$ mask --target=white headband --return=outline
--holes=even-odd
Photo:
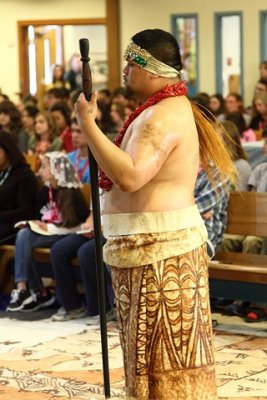
[[[126,49],[124,55],[124,59],[133,61],[137,63],[141,67],[147,71],[151,73],[156,74],[163,77],[170,78],[175,78],[183,72],[179,71],[172,67],[160,61],[153,56],[146,50],[137,45],[133,42],[131,42]]]

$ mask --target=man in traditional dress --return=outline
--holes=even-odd
[[[96,102],[97,94],[93,94],[90,103],[81,95],[76,104],[76,113],[82,130],[87,134],[89,146],[101,170],[100,185],[106,192],[106,200],[103,215],[103,230],[107,240],[104,250],[104,260],[112,267],[112,276],[120,325],[121,344],[123,348],[127,399],[152,400],[215,400],[216,393],[213,343],[208,288],[208,259],[206,251],[207,232],[194,200],[194,189],[200,163],[209,175],[210,162],[219,169],[222,179],[234,177],[234,168],[220,138],[200,112],[187,98],[185,82],[180,82],[182,66],[177,40],[169,33],[158,29],[144,30],[134,35],[125,53],[127,64],[124,70],[124,82],[128,91],[141,103],[125,123],[113,143],[100,131],[95,122],[97,110]]]

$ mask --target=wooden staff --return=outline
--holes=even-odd
[[[91,184],[91,189],[94,227],[97,278],[98,299],[100,318],[102,353],[103,374],[105,398],[110,398],[110,386],[109,371],[108,354],[107,337],[106,314],[105,284],[101,237],[101,228],[100,211],[99,198],[98,175],[98,169],[97,164],[89,147],[89,160]],[[89,64],[90,59],[89,56],[89,40],[83,37],[79,42],[82,65],[82,78],[83,90],[86,100],[90,102],[92,91],[92,83],[91,72]]]

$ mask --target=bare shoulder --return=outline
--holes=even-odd
[[[154,124],[160,125],[164,125],[168,124],[173,123],[177,124],[177,120],[181,123],[188,122],[188,118],[192,117],[193,119],[192,108],[190,102],[185,96],[180,97],[170,98],[165,99],[151,107],[147,108],[141,115],[143,116],[139,120],[146,124],[148,121]]]
[[[139,117],[136,121],[135,128],[139,131],[141,131],[148,126],[152,127],[156,131],[161,131],[161,134],[168,135],[176,135],[180,132],[182,132],[190,130],[194,130],[195,126],[191,105],[189,100],[184,96],[181,97],[169,98],[163,100],[159,103],[145,110]]]

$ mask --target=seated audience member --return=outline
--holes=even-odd
[[[265,91],[267,91],[267,61],[265,60],[261,62],[259,66],[259,79],[256,84],[254,92],[255,95],[260,92]]]
[[[71,162],[79,176],[82,183],[90,183],[89,163],[88,156],[88,151],[87,138],[85,134],[81,130],[75,117],[74,119],[73,117],[71,125],[72,143],[75,150],[67,154],[67,156]]]
[[[70,93],[67,103],[68,106],[71,111],[71,116],[73,116],[75,112],[74,109],[75,104],[79,96],[82,92],[82,90],[83,89],[79,88]]]
[[[27,95],[23,97],[22,101],[24,106],[23,108],[28,105],[32,105],[33,106],[38,107],[38,98],[35,96],[31,94],[27,94]]]
[[[64,79],[69,82],[71,92],[77,89],[80,89],[82,84],[82,78],[81,74],[82,70],[82,66],[80,58],[80,54],[74,53],[71,57],[69,64],[70,68],[66,73]]]
[[[117,134],[120,130],[126,118],[125,105],[125,104],[119,102],[113,101],[111,105],[110,114],[112,122],[114,126],[115,133]]]
[[[25,130],[28,136],[28,141],[30,137],[34,135],[35,131],[35,118],[39,111],[39,109],[35,106],[31,104],[27,104],[29,105],[25,105],[22,112],[22,122]],[[27,145],[27,151],[28,149],[28,143]]]
[[[259,66],[260,79],[267,79],[267,60],[263,60],[263,62],[262,60]]]
[[[128,101],[125,89],[125,88],[120,86],[118,87],[117,87],[113,90],[111,98],[111,103],[116,102],[126,105]]]
[[[54,64],[52,67],[52,83],[47,86],[46,87],[45,89],[46,91],[53,88],[63,88],[69,91],[71,90],[71,88],[69,82],[65,80],[64,76],[65,74],[65,69],[63,65],[59,64]]]
[[[263,135],[262,135],[264,140],[263,145],[263,151],[264,155],[266,158],[266,162],[264,162],[256,166],[253,170],[250,176],[248,183],[249,190],[253,191],[262,192],[267,192],[267,129],[263,131]]]
[[[252,254],[259,254],[261,251],[262,242],[262,238],[254,236],[232,235],[227,235],[224,235],[223,241],[220,245],[219,251],[234,251],[247,253]],[[248,182],[248,190],[251,191],[263,192],[267,192],[267,161],[266,163],[262,163],[255,167],[255,168],[251,173]],[[264,131],[263,136],[266,137],[263,148],[263,152],[267,157],[267,131]]]
[[[224,232],[226,228],[227,220],[227,209],[230,187],[228,182],[222,182],[216,178],[216,171],[214,171],[214,183],[212,184],[204,170],[200,168],[195,187],[194,195],[196,204],[203,219],[208,233],[207,250],[209,257],[212,258],[216,252],[216,248],[222,240]]]
[[[263,132],[263,130],[267,129],[267,91],[259,93],[254,97],[252,107],[252,118],[250,124],[250,128],[254,130]]]
[[[248,191],[248,181],[252,170],[250,165],[248,161],[248,158],[242,146],[238,129],[234,123],[230,121],[223,121],[217,128],[218,132],[222,137],[226,146],[229,150],[230,154],[238,173],[237,186],[236,184],[235,190],[242,191]],[[225,132],[222,132],[224,128]]]
[[[217,250],[225,252],[229,251],[236,252],[240,252],[252,254],[259,254],[262,252],[262,248],[263,238],[255,236],[232,235],[226,234],[228,235],[224,235],[223,242],[219,246]],[[267,162],[258,165],[252,172],[248,181],[248,189],[252,191],[263,192],[267,192]],[[246,311],[250,303],[237,300],[227,307],[234,314],[242,316]],[[266,140],[264,144],[263,151],[267,157],[267,140]],[[267,139],[267,133],[265,130],[264,135]]]
[[[261,78],[261,80],[260,78],[256,84],[254,94],[255,96],[260,93],[265,92],[267,92],[267,78]]]
[[[109,105],[111,104],[111,91],[108,89],[102,89],[98,91],[97,100],[97,102],[102,104]]]
[[[55,275],[57,299],[61,305],[57,313],[52,316],[52,321],[63,321],[85,317],[88,314],[90,318],[86,321],[88,325],[99,323],[99,311],[97,287],[96,259],[95,254],[95,245],[92,233],[81,235],[69,235],[54,244],[51,249],[51,260]],[[104,273],[106,289],[106,318],[108,322],[116,319],[116,313],[113,307],[114,297],[110,273],[104,263]],[[77,289],[77,285],[74,268],[71,264],[71,260],[78,257],[81,273],[82,282],[85,292],[85,306],[80,294]],[[93,219],[91,213],[85,224],[83,224],[83,228],[93,229]],[[102,235],[101,240],[104,246],[105,240]]]
[[[35,175],[27,164],[24,156],[18,148],[13,138],[8,132],[0,131],[0,242],[2,243],[10,237],[15,236],[16,230],[14,226],[15,223],[23,219],[30,219],[34,217],[34,212],[33,212],[37,191],[37,181]]]
[[[225,103],[225,113],[222,119],[221,120],[227,119],[228,120],[227,116],[231,113],[238,113],[242,115],[245,121],[245,124],[246,128],[249,124],[250,120],[250,115],[246,113],[246,112],[241,95],[237,93],[230,93],[226,96]]]
[[[208,106],[209,109],[216,118],[218,118],[218,120],[221,120],[222,116],[225,112],[225,101],[222,95],[220,94],[215,94],[211,96],[210,95]]]
[[[9,99],[8,95],[5,94],[0,91],[0,103],[4,101],[5,100],[9,100]]]
[[[51,305],[54,301],[53,296],[44,287],[32,258],[32,249],[39,247],[50,247],[64,235],[75,232],[78,230],[88,214],[88,208],[80,189],[81,183],[72,165],[64,153],[58,152],[45,153],[39,173],[45,185],[41,190],[38,207],[39,215],[40,220],[34,221],[35,226],[26,227],[22,222],[21,228],[17,235],[15,243],[15,277],[16,289],[12,290],[10,303],[6,310],[10,311],[31,311]]]
[[[98,106],[97,114],[96,118],[96,122],[98,126],[109,138],[114,137],[117,133],[116,128],[115,130],[115,125],[112,120],[110,110],[111,112],[111,106],[110,104],[106,104],[102,102],[97,102]]]
[[[231,112],[233,113],[228,113],[223,120],[224,121],[229,121],[235,124],[239,132],[241,142],[251,142],[256,141],[256,136],[255,132],[251,129],[246,127],[246,123],[243,115],[238,112]]]
[[[8,100],[4,100],[6,101],[0,102],[0,128],[5,131],[9,133],[13,137],[16,142],[18,147],[22,153],[26,152],[27,150],[28,136],[23,126],[20,112],[17,108],[14,103]]]
[[[67,104],[69,97],[69,91],[62,87],[63,88],[58,88],[54,87],[54,88],[49,89],[44,93],[43,100],[43,108],[46,110],[50,110],[54,103],[55,104],[57,102],[66,102]]]
[[[52,105],[50,111],[54,119],[57,129],[57,131],[62,142],[62,150],[66,151],[68,153],[74,150],[73,143],[72,145],[71,127],[70,129],[71,121],[71,112],[68,106],[65,102],[57,102]]]
[[[212,121],[212,123],[215,122],[216,118],[214,114],[210,111],[209,106],[209,99],[205,93],[203,94],[199,93],[194,97],[192,97],[190,101],[193,103],[197,104],[202,113],[205,115],[208,120]]]
[[[55,122],[50,112],[44,111],[45,112],[40,112],[36,115],[35,120],[35,135],[31,136],[28,142],[28,154],[34,154],[38,156],[45,154],[47,152],[56,151],[60,150],[62,146],[62,140],[58,137]]]

